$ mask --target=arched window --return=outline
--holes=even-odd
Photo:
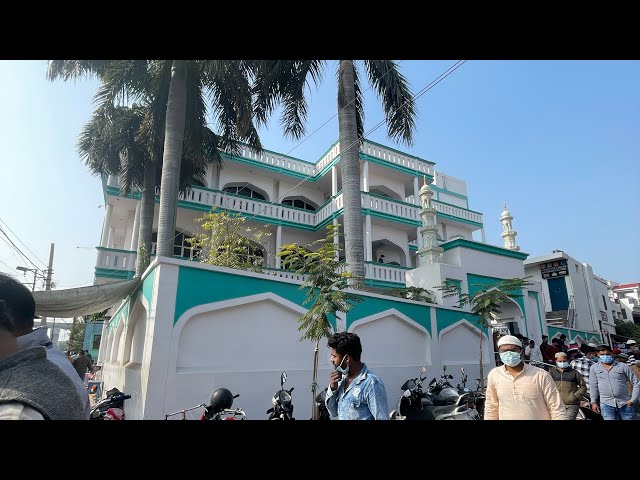
[[[245,197],[252,198],[260,200],[265,200],[264,196],[248,186],[240,185],[238,186],[227,186],[222,189],[224,193],[225,192]]]
[[[303,197],[288,197],[284,199],[280,202],[284,205],[292,206],[293,207],[307,210],[312,211],[317,211],[317,206],[305,198]]]
[[[195,258],[200,250],[199,248],[193,248],[191,244],[187,241],[192,237],[182,232],[177,232],[176,230],[173,241],[173,255],[189,259]],[[152,233],[152,242],[151,255],[156,254],[157,240],[157,232]]]

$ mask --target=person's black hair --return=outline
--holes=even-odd
[[[338,332],[331,336],[328,341],[328,347],[335,349],[338,354],[343,355],[348,355],[357,361],[359,361],[362,353],[362,347],[360,339],[356,334],[348,332]]]
[[[555,337],[552,339],[552,343],[560,344],[562,343],[560,339]]]
[[[35,310],[35,301],[31,292],[27,287],[7,274],[0,273],[0,300],[4,300],[6,304],[7,313],[13,321],[14,328],[18,330],[25,330],[32,329],[34,324]]]
[[[565,334],[561,334],[559,338],[562,339],[566,339],[566,335]]]
[[[6,333],[10,333],[13,331],[14,327],[12,320],[9,314],[6,306],[6,302],[4,300],[0,300],[0,331],[6,331]]]

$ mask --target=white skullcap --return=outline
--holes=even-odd
[[[636,341],[632,339],[630,339],[625,343],[628,345],[636,344]]]
[[[589,345],[588,346],[593,348],[597,348],[598,347],[595,343],[591,342],[587,344]]]
[[[522,348],[522,344],[520,340],[516,337],[511,335],[506,335],[501,337],[498,341],[498,347],[505,344],[515,345],[521,348]]]
[[[567,357],[568,359],[568,357],[567,353],[563,352],[558,352],[553,356],[556,358],[563,357]]]

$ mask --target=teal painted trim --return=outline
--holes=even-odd
[[[225,154],[223,157],[225,159],[261,168],[274,172],[284,174],[295,177],[301,179],[309,179],[306,181],[316,181],[315,176],[306,175],[302,173],[289,170],[284,168],[266,164],[261,162],[256,161],[242,157],[230,156]]]
[[[411,158],[431,165],[435,165],[436,163],[421,158],[411,154],[406,153],[391,147],[386,146],[370,140],[366,139],[365,138],[365,142],[372,144],[385,149],[390,150],[397,153]]]
[[[365,285],[374,287],[387,288],[391,288],[404,287],[407,285],[403,283],[385,281],[370,279],[365,279]]]
[[[393,299],[393,297],[386,299],[364,296],[362,303],[355,304],[347,314],[347,330],[356,321],[369,316],[391,309],[396,309],[424,328],[433,336],[431,327],[430,304],[421,305],[402,302]],[[399,286],[394,284],[393,287]]]
[[[98,246],[95,248],[98,250],[110,252],[123,253],[131,253],[136,254],[136,251],[125,250],[119,249],[110,248]]]
[[[388,168],[395,170],[413,177],[418,176],[426,175],[430,180],[433,180],[433,176],[429,174],[425,174],[422,172],[402,166],[365,154],[361,152],[360,155],[360,159],[364,161],[368,161],[382,166]]]
[[[298,305],[302,305],[306,295],[306,289],[302,289],[296,284],[285,283],[274,279],[249,277],[237,274],[205,270],[183,266],[179,266],[178,285],[176,293],[176,303],[174,317],[174,325],[185,312],[195,306],[258,294],[271,292],[288,300]],[[332,323],[335,330],[335,318]]]
[[[471,210],[467,208],[461,207],[457,205],[452,204],[438,200],[435,201],[437,202],[446,205],[451,206],[456,208],[460,208],[467,211],[481,215],[483,215],[483,213],[481,212]],[[475,222],[473,223],[477,223],[479,222]]]
[[[126,301],[117,309],[112,316],[109,322],[107,329],[110,330],[117,327],[121,319],[124,321],[128,319],[129,313],[130,297],[128,297]]]
[[[452,220],[456,221],[473,225],[479,228],[483,228],[483,224],[478,222],[476,222],[446,214],[440,212],[436,212],[436,216],[439,217],[443,217]]]
[[[525,260],[530,254],[510,250],[486,244],[482,244],[477,242],[472,242],[465,239],[457,239],[452,241],[446,242],[440,245],[445,251],[455,248],[460,247],[484,252],[507,257],[515,258],[521,260]]]
[[[418,249],[417,245],[409,245],[409,250],[412,251],[417,251]]]
[[[442,309],[438,308],[436,311],[436,317],[438,340],[439,342],[439,336],[443,329],[447,328],[464,319],[484,333],[486,334],[486,332],[480,321],[480,317],[469,312],[460,309],[459,311]]]
[[[134,277],[136,271],[120,270],[116,270],[103,268],[99,267],[95,267],[94,275],[97,277],[111,278],[126,279],[130,279]]]
[[[316,166],[324,156],[327,155],[328,152],[339,143],[339,139],[338,139],[328,148],[326,149],[322,155],[320,155],[320,156],[316,162]]]
[[[448,190],[434,185],[430,185],[430,188],[437,192],[438,193],[442,192],[453,196],[467,200],[468,200],[468,197],[462,194],[461,194],[454,192]]]
[[[421,224],[421,222],[408,219],[400,217],[393,216],[388,214],[364,208],[363,207],[362,212],[365,215],[370,215],[375,217],[382,218],[400,223],[411,225],[418,228]]]
[[[138,192],[134,193],[130,193],[126,196],[122,194],[121,195],[121,191],[119,187],[108,186],[107,185],[106,190],[107,195],[117,196],[119,197],[139,200],[143,196]]]
[[[542,317],[539,303],[539,299],[538,292],[534,292],[530,291],[528,292],[529,296],[530,296],[534,297],[536,304],[538,315],[538,316],[540,327],[541,334],[544,334],[544,329],[542,321]]]
[[[147,301],[149,307],[150,309],[152,304],[153,298],[153,291],[156,269],[155,267],[145,278],[142,285],[142,293]]]

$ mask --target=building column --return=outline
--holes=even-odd
[[[481,229],[482,241],[482,243],[486,243],[485,230],[483,226]]]
[[[372,246],[371,239],[372,235],[371,228],[372,228],[371,223],[371,216],[366,214],[365,219],[365,261],[372,261]]]
[[[405,251],[405,265],[407,268],[411,268],[412,266],[411,261],[410,250],[407,248]]]
[[[331,169],[332,179],[332,196],[335,196],[338,192],[338,184],[337,173],[337,169],[336,165],[333,165]]]
[[[110,226],[113,207],[111,204],[107,204],[106,210],[103,227],[102,235],[101,239],[100,246],[107,247],[108,243],[109,232]]]
[[[217,166],[212,166],[211,178],[210,182],[211,188],[215,190],[219,190],[220,188],[220,168],[215,167]]]
[[[276,230],[275,247],[275,268],[277,269],[281,268],[281,257],[277,256],[279,252],[282,245],[282,226],[278,225]]]
[[[109,227],[108,234],[107,242],[106,247],[109,248],[113,248],[114,236],[115,231],[114,227]]]
[[[363,177],[362,186],[363,191],[368,192],[369,192],[369,162],[364,160],[363,165]]]
[[[422,242],[421,230],[421,227],[417,227],[416,230],[417,231],[416,244],[419,252],[423,247]],[[416,253],[416,268],[420,267],[421,265],[421,256]]]
[[[138,201],[135,212],[134,223],[133,227],[132,238],[129,250],[137,252],[138,248],[139,229],[140,219],[141,201]]]
[[[419,181],[418,176],[414,176],[413,183],[413,190],[414,202],[417,206],[418,205],[420,204],[419,199],[420,199],[419,194]]]
[[[335,248],[336,256],[336,261],[339,261],[339,239],[339,235],[334,235],[334,244],[336,244],[336,250]],[[334,227],[337,227],[338,223],[339,223],[337,219],[333,219],[333,223]]]
[[[280,194],[280,190],[279,185],[280,187],[280,181],[274,179],[273,182],[273,193],[272,202],[277,203],[281,203]]]

